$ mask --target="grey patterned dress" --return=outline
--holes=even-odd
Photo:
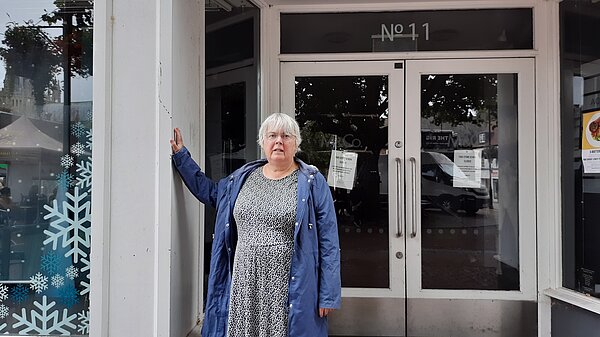
[[[249,175],[238,196],[234,209],[234,218],[237,224],[238,238],[233,270],[228,325],[228,337],[287,337],[288,317],[288,284],[293,246],[293,237],[297,203],[298,170],[280,180],[273,180],[265,177],[261,166]]]

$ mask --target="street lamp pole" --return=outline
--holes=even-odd
[[[64,83],[63,118],[63,152],[65,155],[69,153],[70,135],[71,104],[71,85],[70,46],[72,31],[72,14],[67,10],[62,9],[61,14],[63,17],[63,59],[64,67],[63,67]]]

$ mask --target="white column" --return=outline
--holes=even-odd
[[[200,207],[176,176],[171,164],[169,140],[174,126],[180,127],[184,133],[186,144],[195,158],[200,159],[201,111],[201,68],[203,28],[203,0],[127,0],[104,3],[96,8],[96,36],[104,39],[95,43],[96,64],[101,72],[95,80],[95,105],[94,144],[101,146],[94,148],[94,189],[99,188],[93,201],[91,336],[185,336],[196,324],[201,303],[200,272],[201,250]]]
[[[158,232],[156,209],[157,205],[158,159],[157,143],[158,85],[158,9],[156,1],[131,0],[113,2],[113,33],[111,98],[112,96],[110,134],[111,144],[110,163],[110,181],[103,182],[111,186],[109,222],[102,225],[109,226],[108,253],[110,278],[104,281],[109,283],[108,336],[157,336],[155,324],[156,286],[157,281],[155,267],[157,256],[158,243],[156,239]]]
[[[551,335],[552,317],[551,298],[545,294],[545,290],[562,286],[561,198],[560,173],[561,162],[560,115],[560,97],[569,93],[560,93],[560,33],[559,0],[553,0],[543,1],[539,0],[534,12],[535,22],[535,34],[536,47],[539,51],[539,55],[536,59],[536,169],[536,178],[537,239],[538,247],[537,251],[538,291],[538,336],[543,337]]]

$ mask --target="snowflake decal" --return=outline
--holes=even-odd
[[[88,160],[78,163],[76,172],[80,174],[77,178],[77,183],[76,185],[83,189],[91,186],[92,171],[92,167],[91,158],[88,158]]]
[[[5,284],[0,284],[0,303],[8,298],[8,286],[4,285]]]
[[[72,280],[74,280],[79,275],[78,270],[75,266],[72,265],[66,268],[66,277]]]
[[[92,149],[92,134],[91,130],[88,130],[86,133],[86,143],[85,147],[91,151]]]
[[[73,157],[68,154],[64,154],[66,155],[61,156],[60,160],[60,164],[63,168],[67,169],[71,167],[73,165],[74,161]]]
[[[90,263],[88,259],[82,258],[81,261],[82,261],[84,265],[81,269],[81,273],[87,272],[85,274],[88,281],[81,281],[80,285],[84,288],[83,289],[80,294],[83,295],[89,293],[90,289],[90,284],[89,282],[90,276],[89,272],[90,268]]]
[[[49,275],[51,274],[55,274],[62,270],[64,266],[63,260],[60,255],[59,255],[54,252],[50,252],[41,256],[41,264],[40,269]]]
[[[80,312],[82,313],[78,313],[78,319],[80,323],[78,325],[78,329],[77,329],[81,334],[85,335],[89,334],[89,310],[84,310]]]
[[[66,171],[63,171],[57,175],[57,182],[59,186],[62,190],[68,190],[73,184],[73,175],[69,173],[65,170]]]
[[[6,305],[2,304],[0,304],[0,319],[5,319],[9,314],[9,309]]]
[[[71,145],[71,153],[77,157],[84,154],[85,153],[85,149],[84,145],[79,142],[75,143],[76,144]]]
[[[0,325],[0,332],[1,332],[6,328],[7,324],[5,323],[1,324]]]
[[[79,302],[78,295],[77,291],[74,286],[70,285],[72,286],[67,286],[62,288],[59,292],[59,299],[61,303],[70,308],[71,307]]]
[[[71,134],[78,138],[80,138],[85,135],[86,128],[85,127],[81,122],[75,122],[71,127]]]
[[[62,248],[72,247],[65,253],[65,257],[73,256],[74,263],[78,262],[80,257],[87,257],[88,254],[84,251],[84,248],[90,248],[90,222],[91,218],[90,211],[90,200],[84,201],[88,195],[87,191],[81,194],[79,188],[75,186],[73,195],[67,192],[65,194],[68,200],[63,201],[62,209],[59,208],[57,200],[53,200],[53,206],[44,205],[44,207],[49,213],[44,216],[45,220],[52,218],[54,219],[50,224],[51,230],[43,230],[48,237],[42,244],[46,244],[52,242],[52,249],[56,251],[58,242],[62,241]]]
[[[11,297],[12,301],[18,304],[20,304],[24,302],[28,299],[29,293],[29,291],[27,287],[21,284],[18,285],[12,288],[11,293]]]
[[[40,293],[48,288],[48,277],[47,277],[42,274],[38,272],[34,276],[30,277],[31,282],[30,284],[30,288],[39,294]]]
[[[39,311],[31,310],[29,314],[29,320],[26,308],[22,308],[21,315],[14,313],[11,315],[18,321],[11,326],[15,329],[23,326],[24,328],[18,332],[22,335],[33,333],[44,335],[48,335],[54,333],[59,333],[65,335],[69,335],[70,333],[66,328],[76,329],[75,324],[71,323],[77,316],[76,314],[70,315],[68,313],[68,309],[63,309],[61,318],[59,310],[52,311],[56,304],[54,301],[48,303],[45,294],[42,298],[42,303],[34,301],[34,305]]]
[[[61,287],[65,284],[64,280],[65,282],[64,276],[57,274],[51,277],[51,285],[55,287],[55,288],[59,288]]]

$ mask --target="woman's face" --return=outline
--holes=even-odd
[[[263,150],[265,151],[266,157],[269,163],[277,165],[291,165],[294,159],[295,154],[297,150],[296,143],[296,138],[290,134],[286,134],[283,130],[272,130],[267,132],[264,138]]]

